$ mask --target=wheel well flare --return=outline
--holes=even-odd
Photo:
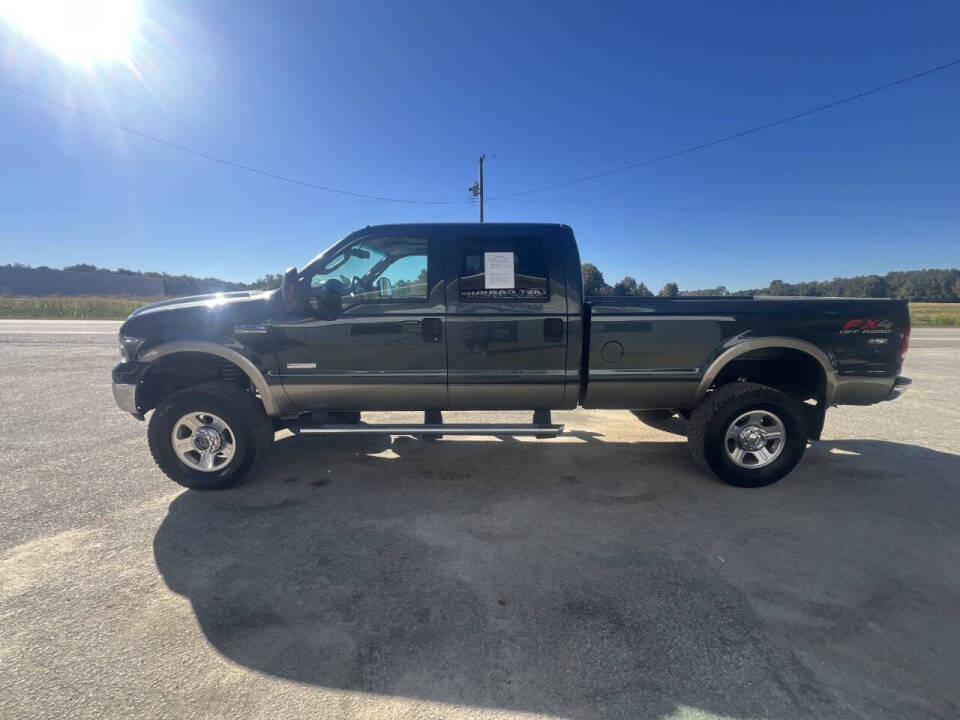
[[[226,382],[258,394],[268,415],[279,415],[280,411],[263,375],[254,363],[239,352],[211,343],[213,350],[205,347],[180,347],[178,343],[168,343],[149,350],[139,359],[150,364],[142,379],[138,394],[138,405],[143,412],[153,408],[165,397],[172,393],[190,386],[213,381]]]
[[[829,357],[819,348],[807,342],[790,338],[776,339],[756,339],[732,346],[720,354],[708,368],[698,389],[697,401],[701,400],[708,390],[735,382],[746,380],[777,388],[801,402],[812,399],[824,408],[832,403],[836,390],[836,373]]]

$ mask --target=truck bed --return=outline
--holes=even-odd
[[[739,347],[749,359],[751,345],[764,345],[767,356],[779,346],[783,352],[809,350],[821,354],[835,376],[835,388],[828,400],[833,403],[869,404],[889,395],[899,370],[899,353],[910,323],[907,301],[882,299],[769,297],[724,296],[666,298],[616,297],[588,298],[582,400],[584,407],[661,408],[689,408],[703,395],[711,366],[723,353]]]

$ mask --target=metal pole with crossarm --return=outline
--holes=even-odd
[[[484,190],[483,167],[485,156],[485,154],[481,154],[479,158],[479,181],[474,183],[469,189],[469,191],[473,197],[479,197],[480,217],[480,223],[484,222]]]
[[[479,158],[479,188],[480,210],[480,223],[484,222],[484,184],[483,167],[485,156],[486,155],[482,154]]]

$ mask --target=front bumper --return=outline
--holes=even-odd
[[[119,408],[141,420],[145,419],[138,405],[137,396],[140,383],[147,366],[136,363],[123,362],[114,367],[111,374],[113,396]]]

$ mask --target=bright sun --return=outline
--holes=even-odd
[[[0,18],[19,32],[68,63],[89,68],[99,64],[120,62],[127,63],[132,60],[140,22],[139,0],[0,0]]]

